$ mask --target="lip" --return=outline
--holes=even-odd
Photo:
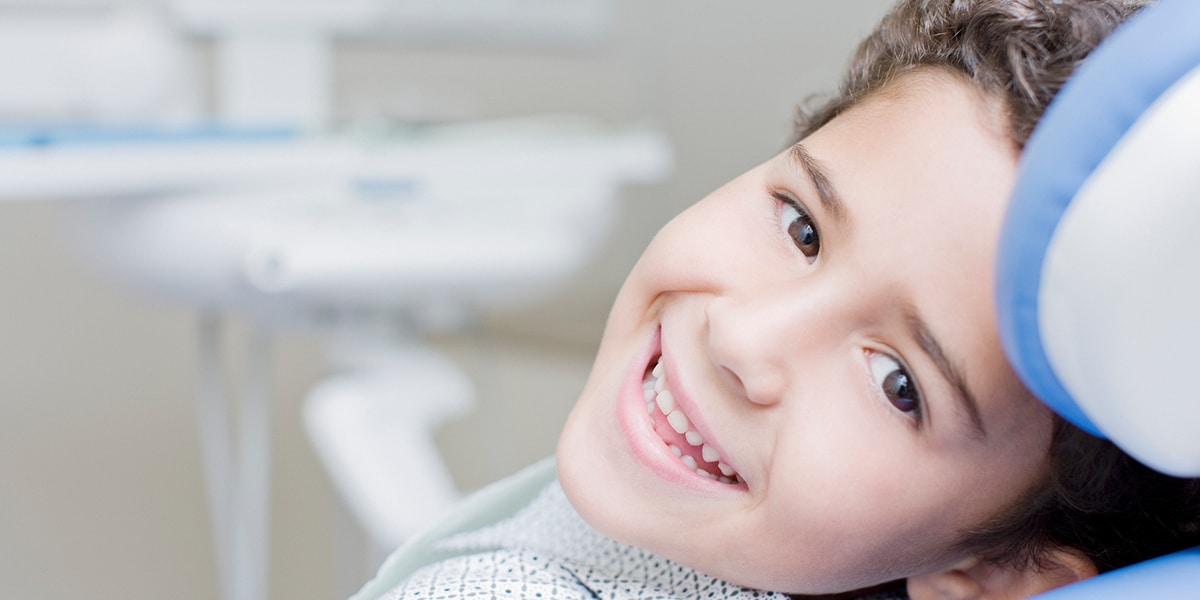
[[[619,427],[631,452],[638,461],[661,479],[688,488],[707,491],[719,490],[724,491],[745,489],[746,485],[744,481],[733,485],[712,480],[701,476],[685,466],[671,451],[655,431],[646,410],[646,404],[642,390],[642,382],[652,359],[661,355],[666,378],[677,401],[697,431],[707,440],[712,440],[707,426],[691,399],[683,389],[675,375],[678,371],[672,357],[663,346],[662,327],[656,329],[646,348],[632,364],[619,393],[617,407]],[[721,448],[713,444],[718,453],[725,456]]]

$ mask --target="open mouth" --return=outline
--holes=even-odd
[[[647,409],[654,429],[664,442],[686,467],[706,478],[728,484],[740,483],[740,477],[731,467],[723,462],[718,452],[704,441],[703,437],[693,426],[687,416],[677,404],[666,383],[661,355],[652,361],[653,367],[648,369],[643,379],[642,387]]]

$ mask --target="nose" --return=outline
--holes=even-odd
[[[716,295],[707,302],[704,310],[708,332],[708,354],[727,382],[748,400],[761,405],[773,405],[832,367],[837,356],[845,356],[836,350],[846,348],[852,331],[868,311],[863,295],[839,291],[835,285],[813,284],[801,289],[759,289],[749,293]]]

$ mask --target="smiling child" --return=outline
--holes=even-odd
[[[668,224],[651,243],[616,300],[591,378],[564,431],[557,456],[562,486],[583,518],[603,532],[722,578],[762,589],[823,592],[854,588],[942,566],[956,559],[946,553],[954,534],[1014,503],[1041,479],[1051,427],[1050,413],[1024,391],[1005,361],[993,324],[991,274],[995,241],[1018,156],[1005,133],[1002,108],[953,75],[930,70],[906,74],[785,152],[722,187]],[[613,511],[612,506],[638,506],[639,512]],[[643,381],[663,391],[643,395]]]
[[[803,117],[793,145],[717,190],[669,222],[646,249],[615,301],[590,378],[562,433],[557,454],[557,479],[531,508],[499,526],[453,538],[443,548],[462,554],[416,572],[391,598],[540,597],[729,597],[852,592],[845,597],[901,597],[905,579],[912,597],[1024,597],[1121,565],[1101,560],[1103,545],[1123,540],[1141,546],[1118,563],[1195,542],[1195,524],[1148,516],[1115,526],[1090,512],[1072,506],[1071,494],[1106,494],[1135,485],[1134,478],[1166,479],[1127,461],[1082,484],[1065,477],[1097,453],[1121,458],[1119,451],[1066,425],[1026,391],[1003,356],[994,321],[993,283],[996,243],[1022,146],[1050,100],[1081,59],[1134,9],[1117,0],[913,0],[900,3],[860,48],[839,94]],[[1196,484],[1179,481],[1189,492],[1129,502],[1196,502]],[[1066,518],[1070,533],[1054,528]]]

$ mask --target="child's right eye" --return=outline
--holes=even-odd
[[[780,226],[782,230],[793,242],[809,263],[814,262],[819,254],[820,250],[820,236],[815,221],[804,206],[795,200],[780,193],[774,193],[773,196],[783,204],[780,213]]]

